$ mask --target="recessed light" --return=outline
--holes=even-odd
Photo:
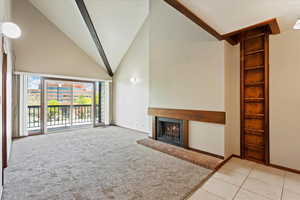
[[[300,30],[300,20],[299,18],[293,28],[295,30]]]

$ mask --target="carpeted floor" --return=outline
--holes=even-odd
[[[181,199],[194,188],[212,171],[193,164],[143,146],[136,143],[136,141],[148,137],[145,134],[123,128],[115,127],[109,127],[107,128],[83,129],[77,131],[53,134],[41,136],[36,136],[15,140],[13,146],[12,158],[9,163],[9,167],[5,173],[5,184],[3,200],[103,200],[110,199],[123,200],[127,199],[138,200],[172,200]]]

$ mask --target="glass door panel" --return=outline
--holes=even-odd
[[[46,79],[45,88],[46,111],[47,128],[47,131],[56,130],[66,128],[68,128],[72,126],[72,111],[71,113],[73,104],[72,99],[72,93],[73,91],[72,82],[65,81],[47,80]]]
[[[41,123],[42,119],[41,117],[42,87],[42,81],[41,77],[37,76],[28,76],[27,81],[27,128],[29,135],[34,134],[41,133],[41,127],[42,129]]]
[[[95,85],[95,125],[98,126],[96,125],[100,125],[104,124],[102,122],[103,117],[102,114],[102,90],[103,92],[102,87],[102,82],[96,82]]]
[[[94,89],[94,85],[93,83],[81,82],[73,82],[73,120],[73,126],[93,125],[93,101]]]

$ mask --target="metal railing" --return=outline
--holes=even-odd
[[[28,123],[27,127],[30,128],[36,128],[40,127],[41,123],[40,116],[41,112],[40,114],[40,106],[28,106]]]
[[[73,110],[70,105],[49,105],[48,108],[48,114],[47,119],[48,117],[47,123],[48,127],[63,127],[67,126],[84,124],[88,124],[93,122],[93,117],[92,113],[93,106],[91,105],[73,105]],[[41,110],[40,106],[28,106],[28,121],[27,128],[31,129],[35,129],[40,128],[41,124]],[[99,119],[98,112],[100,108],[100,104],[96,106],[96,111],[95,116],[97,120]],[[71,121],[71,115],[73,111],[73,118]]]

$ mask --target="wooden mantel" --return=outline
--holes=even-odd
[[[225,124],[226,119],[226,115],[225,112],[215,111],[194,110],[177,109],[157,108],[150,108],[152,107],[148,108],[148,114],[152,116],[158,117],[162,117],[178,119],[185,120],[195,121],[213,123],[221,124]]]

